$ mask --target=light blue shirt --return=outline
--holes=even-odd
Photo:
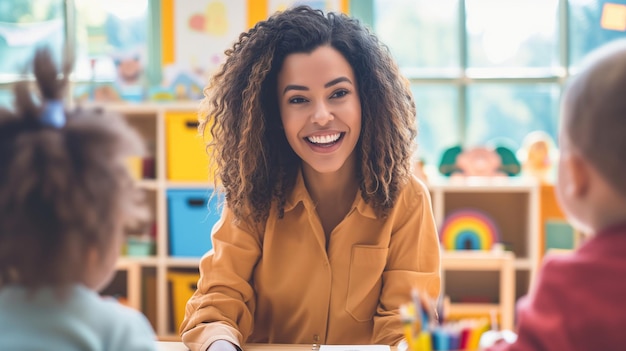
[[[63,297],[51,288],[43,288],[30,295],[24,287],[8,286],[0,289],[0,350],[23,351],[48,350],[79,351],[114,351],[157,350],[155,333],[143,314],[120,304],[115,300],[103,297],[85,287],[77,285],[71,288],[68,295]]]

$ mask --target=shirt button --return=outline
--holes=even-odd
[[[314,334],[313,336],[313,340],[312,351],[318,351],[320,347],[319,342],[320,338],[318,334]]]

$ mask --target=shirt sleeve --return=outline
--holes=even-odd
[[[114,325],[113,334],[106,339],[109,346],[106,350],[149,351],[157,351],[156,336],[152,327],[144,315],[137,311],[121,305],[113,306],[118,302],[112,303],[113,308],[119,309],[119,315]]]
[[[200,276],[197,290],[186,305],[185,318],[180,328],[182,340],[192,351],[206,350],[211,343],[217,340],[226,340],[240,347],[252,332],[255,303],[254,292],[250,283],[254,267],[258,261],[261,253],[261,242],[258,228],[254,229],[243,224],[235,223],[234,213],[225,205],[219,222],[214,227],[212,236],[213,250],[202,258],[199,266]]]
[[[432,211],[430,195],[425,185],[414,178],[399,197],[396,207],[391,214],[394,224],[389,245],[388,261],[382,277],[383,285],[380,300],[374,320],[374,330],[372,343],[379,344],[396,345],[403,339],[401,322],[399,314],[399,306],[411,301],[411,291],[414,287],[436,300],[440,292],[440,251],[438,235]]]
[[[534,290],[520,300],[517,305],[518,322],[517,327],[517,340],[511,344],[501,342],[486,350],[491,351],[523,351],[546,350],[572,350],[577,348],[567,336],[567,312],[563,307],[568,304],[567,296],[572,293],[565,290],[562,279],[568,279],[561,272],[556,263],[547,258],[539,274]]]

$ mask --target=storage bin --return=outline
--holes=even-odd
[[[196,257],[200,257],[212,248],[211,236],[211,232],[214,225],[219,220],[221,212],[219,206],[222,201],[222,195],[213,195],[213,189],[170,189],[167,192],[169,231],[169,252],[171,256]]]
[[[126,241],[126,255],[136,257],[146,257],[154,254],[155,241],[150,238],[138,237],[129,236]]]
[[[205,142],[210,140],[207,136],[204,141],[198,131],[198,118],[196,112],[167,112],[165,117],[166,119],[166,162],[167,176],[168,180],[179,181],[213,181],[213,171],[209,171],[209,157],[206,151]]]
[[[142,158],[138,157],[131,157],[127,158],[127,165],[129,169],[129,171],[134,180],[139,180],[143,178],[143,164],[142,166],[143,161]]]
[[[544,247],[546,252],[552,249],[560,249],[571,250],[575,249],[577,245],[575,232],[573,227],[565,220],[545,220],[545,240]]]
[[[171,311],[173,323],[173,330],[177,331],[184,318],[186,304],[197,288],[197,283],[199,279],[199,274],[191,272],[183,272],[171,271],[167,273],[168,283],[170,287],[171,307]]]

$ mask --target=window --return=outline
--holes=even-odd
[[[460,130],[458,103],[450,103],[458,101],[458,89],[454,86],[439,84],[413,84],[411,89],[415,99],[418,119],[418,141],[417,156],[426,164],[433,164],[439,161],[434,155],[440,155],[444,152],[446,148],[451,147],[459,143],[458,135]]]
[[[546,132],[553,137],[557,135],[557,128],[558,102],[560,90],[556,84],[546,83],[522,83],[500,84],[493,83],[489,84],[476,84],[468,87],[467,111],[467,126],[465,132],[465,140],[467,145],[492,145],[510,147],[514,152],[521,147],[521,141],[532,131],[541,130]]]
[[[74,0],[75,11],[74,22],[77,60],[75,70],[75,79],[81,81],[97,80],[111,81],[129,79],[138,73],[131,69],[123,70],[127,61],[137,62],[131,66],[140,69],[147,65],[148,27],[149,5],[147,0],[108,0],[104,1],[82,0]]]
[[[394,0],[389,2],[385,1],[375,1],[374,17],[375,21],[374,27],[380,39],[388,46],[406,75],[411,76],[458,76],[460,67],[458,21],[458,0]]]
[[[76,60],[73,79],[79,83],[74,85],[73,95],[77,100],[121,98],[130,101],[145,101],[149,84],[147,76],[150,65],[158,65],[159,59],[151,56],[148,50],[150,42],[149,34],[150,0],[136,0],[130,1],[118,0],[95,1],[91,0],[73,0],[74,12],[73,20]]]
[[[387,0],[352,0],[350,12],[370,25],[396,58],[403,73],[412,81],[412,89],[417,105],[418,131],[418,155],[431,169],[437,167],[443,151],[452,146],[496,145],[508,147],[515,152],[522,146],[524,137],[534,130],[544,131],[556,140],[560,96],[563,84],[588,52],[609,41],[619,38],[626,38],[626,0]]]
[[[36,48],[46,45],[50,48],[54,56],[60,58],[64,42],[64,32],[65,22],[63,0],[2,0],[0,4],[0,58],[0,83],[6,84],[19,80],[21,75],[28,72],[28,67],[24,64],[30,61]]]
[[[603,44],[612,40],[626,37],[626,1],[622,0],[603,1],[599,0],[570,0],[569,15],[569,27],[568,36],[570,45],[569,50],[569,62],[573,70],[578,66],[585,54]]]
[[[105,82],[115,87],[117,95],[143,100],[148,85],[159,81],[160,76],[148,83],[146,75],[150,65],[158,67],[160,59],[157,55],[149,55],[148,49],[152,41],[149,36],[151,10],[157,7],[157,0],[110,0],[104,1],[84,0],[2,0],[0,3],[0,51],[2,58],[0,62],[0,89],[5,89],[0,96],[0,104],[7,105],[7,92],[13,82],[23,79],[25,74],[30,73],[27,63],[31,62],[35,49],[41,47],[50,47],[58,63],[62,60],[64,49],[67,45],[75,58],[72,80],[76,83],[72,85],[73,95],[92,95],[98,84]]]

